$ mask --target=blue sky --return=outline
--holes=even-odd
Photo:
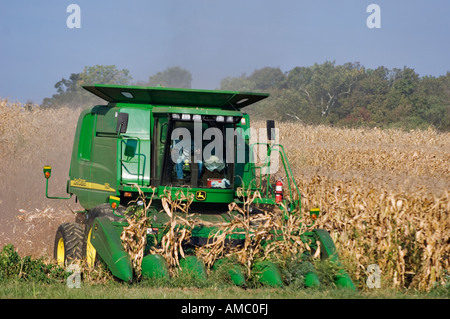
[[[180,66],[189,70],[193,77],[192,88],[213,89],[220,87],[220,80],[228,76],[238,76],[266,66],[278,67],[285,72],[296,66],[307,66],[332,60],[339,64],[357,61],[369,69],[383,65],[389,68],[412,67],[420,76],[431,75],[436,76],[445,75],[450,69],[450,1],[446,0],[338,0],[238,0],[132,0],[128,1],[110,0],[50,0],[44,1],[0,0],[0,97],[13,101],[41,103],[43,98],[56,93],[54,84],[63,78],[82,71],[84,66],[103,65],[115,65],[120,69],[128,69],[134,81],[146,81],[149,76],[172,66]],[[81,29],[68,29],[66,22],[68,15],[66,8],[72,3],[78,4],[81,10]],[[367,5],[378,4],[381,10],[381,29],[367,28]]]

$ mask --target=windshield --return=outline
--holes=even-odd
[[[234,165],[234,146],[235,140],[234,133],[235,123],[218,122],[216,117],[211,117],[203,116],[199,121],[189,121],[172,118],[169,122],[168,130],[165,149],[165,158],[163,172],[163,185],[196,187],[203,188],[222,188],[224,189],[233,187]]]

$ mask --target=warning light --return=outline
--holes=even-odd
[[[111,206],[114,211],[119,205],[120,203],[120,197],[112,196],[110,196],[109,199],[110,206]]]
[[[51,175],[51,166],[44,166],[43,169],[44,175],[46,179],[49,179]]]
[[[319,208],[313,208],[315,209],[311,209],[310,214],[311,218],[313,221],[317,220],[318,216],[319,216],[320,212]]]

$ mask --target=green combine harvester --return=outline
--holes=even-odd
[[[83,86],[88,91],[107,101],[107,105],[96,105],[81,112],[76,129],[67,184],[68,197],[48,196],[48,181],[51,175],[51,166],[44,166],[47,198],[68,199],[74,195],[84,210],[77,222],[61,224],[56,232],[54,256],[62,266],[76,259],[85,259],[90,266],[100,259],[117,279],[131,283],[135,276],[130,255],[125,251],[121,238],[124,228],[128,226],[125,214],[130,204],[145,207],[149,223],[146,232],[146,245],[142,262],[142,276],[150,278],[170,277],[167,262],[163,256],[153,253],[152,248],[159,246],[171,220],[162,200],[169,194],[175,198],[181,194],[190,199],[189,212],[174,212],[197,222],[190,232],[191,236],[183,243],[184,253],[180,258],[180,267],[204,277],[206,273],[203,261],[195,256],[195,249],[210,243],[218,228],[214,226],[229,223],[246,205],[238,190],[246,190],[250,195],[258,193],[247,209],[250,215],[261,213],[263,209],[277,209],[287,222],[291,214],[300,214],[300,194],[294,179],[283,147],[276,142],[274,121],[267,121],[266,140],[251,144],[250,134],[250,118],[242,109],[270,96],[265,93],[107,85]],[[340,265],[334,242],[326,230],[309,228],[300,237],[312,249],[308,252],[311,256],[320,244],[320,258],[330,258]],[[253,264],[252,271],[256,272],[261,283],[271,286],[283,286],[283,281],[276,263],[266,260]],[[336,286],[356,289],[348,274],[342,268],[335,277]],[[238,285],[245,285],[246,276],[239,266],[230,269],[231,280]],[[231,234],[227,239],[227,245],[241,246],[245,240],[245,234]],[[317,275],[312,271],[304,276],[305,287],[320,285]],[[261,165],[254,156],[257,147],[264,150],[266,156]],[[263,244],[282,239],[278,233],[262,240]],[[313,221],[319,216],[319,210],[315,209],[309,212]],[[277,178],[277,174],[282,174],[282,180]],[[275,154],[278,161],[273,160]]]

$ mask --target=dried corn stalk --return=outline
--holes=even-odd
[[[160,247],[152,247],[150,253],[159,254],[165,258],[172,274],[176,274],[176,269],[180,267],[179,256],[183,258],[185,257],[183,248],[183,244],[191,237],[191,231],[194,226],[195,222],[189,219],[188,212],[190,206],[194,198],[194,194],[190,193],[185,194],[180,190],[173,194],[170,188],[164,190],[164,195],[161,196],[162,205],[164,210],[170,218],[170,222],[166,226],[164,230],[164,235],[162,238]]]
[[[148,200],[137,184],[133,186],[138,188],[139,195],[135,202],[141,201],[142,205],[137,206],[135,205],[128,208],[125,215],[128,225],[123,230],[121,234],[121,238],[124,249],[130,256],[133,268],[137,277],[139,278],[141,274],[141,270],[142,260],[144,256],[144,250],[146,246],[146,241],[147,237],[146,233],[148,225],[148,218],[146,215],[147,210],[151,205],[153,198],[155,188],[153,188],[153,192],[151,198]]]
[[[299,254],[305,249],[305,245],[301,240],[299,236],[302,225],[298,216],[294,215],[290,215],[287,221],[283,221],[282,217],[281,210],[275,210],[271,212],[266,211],[256,214],[250,214],[250,207],[256,198],[261,198],[259,192],[253,192],[239,188],[236,193],[243,199],[243,203],[242,207],[234,203],[229,204],[229,211],[236,211],[241,214],[234,217],[230,223],[215,226],[219,229],[211,238],[208,244],[202,247],[198,251],[198,256],[202,258],[206,266],[211,267],[217,259],[224,257],[235,256],[240,264],[245,266],[248,276],[255,261],[264,259],[269,257],[274,258],[286,256],[292,254]],[[236,246],[226,245],[225,240],[232,235],[245,235],[243,246]],[[280,240],[270,242],[263,248],[263,241],[270,239],[274,232],[280,237]]]
[[[425,189],[412,194],[401,191],[394,191],[373,187],[365,187],[361,181],[336,181],[320,175],[308,181],[302,180],[299,187],[303,195],[302,206],[307,210],[319,205],[324,213],[316,223],[316,227],[326,229],[330,231],[342,258],[353,264],[352,276],[365,282],[367,275],[366,270],[369,264],[377,264],[382,272],[382,281],[386,287],[399,288],[412,288],[422,290],[428,290],[437,285],[445,285],[448,279],[446,273],[450,267],[450,199],[448,190],[441,196],[433,195]]]

